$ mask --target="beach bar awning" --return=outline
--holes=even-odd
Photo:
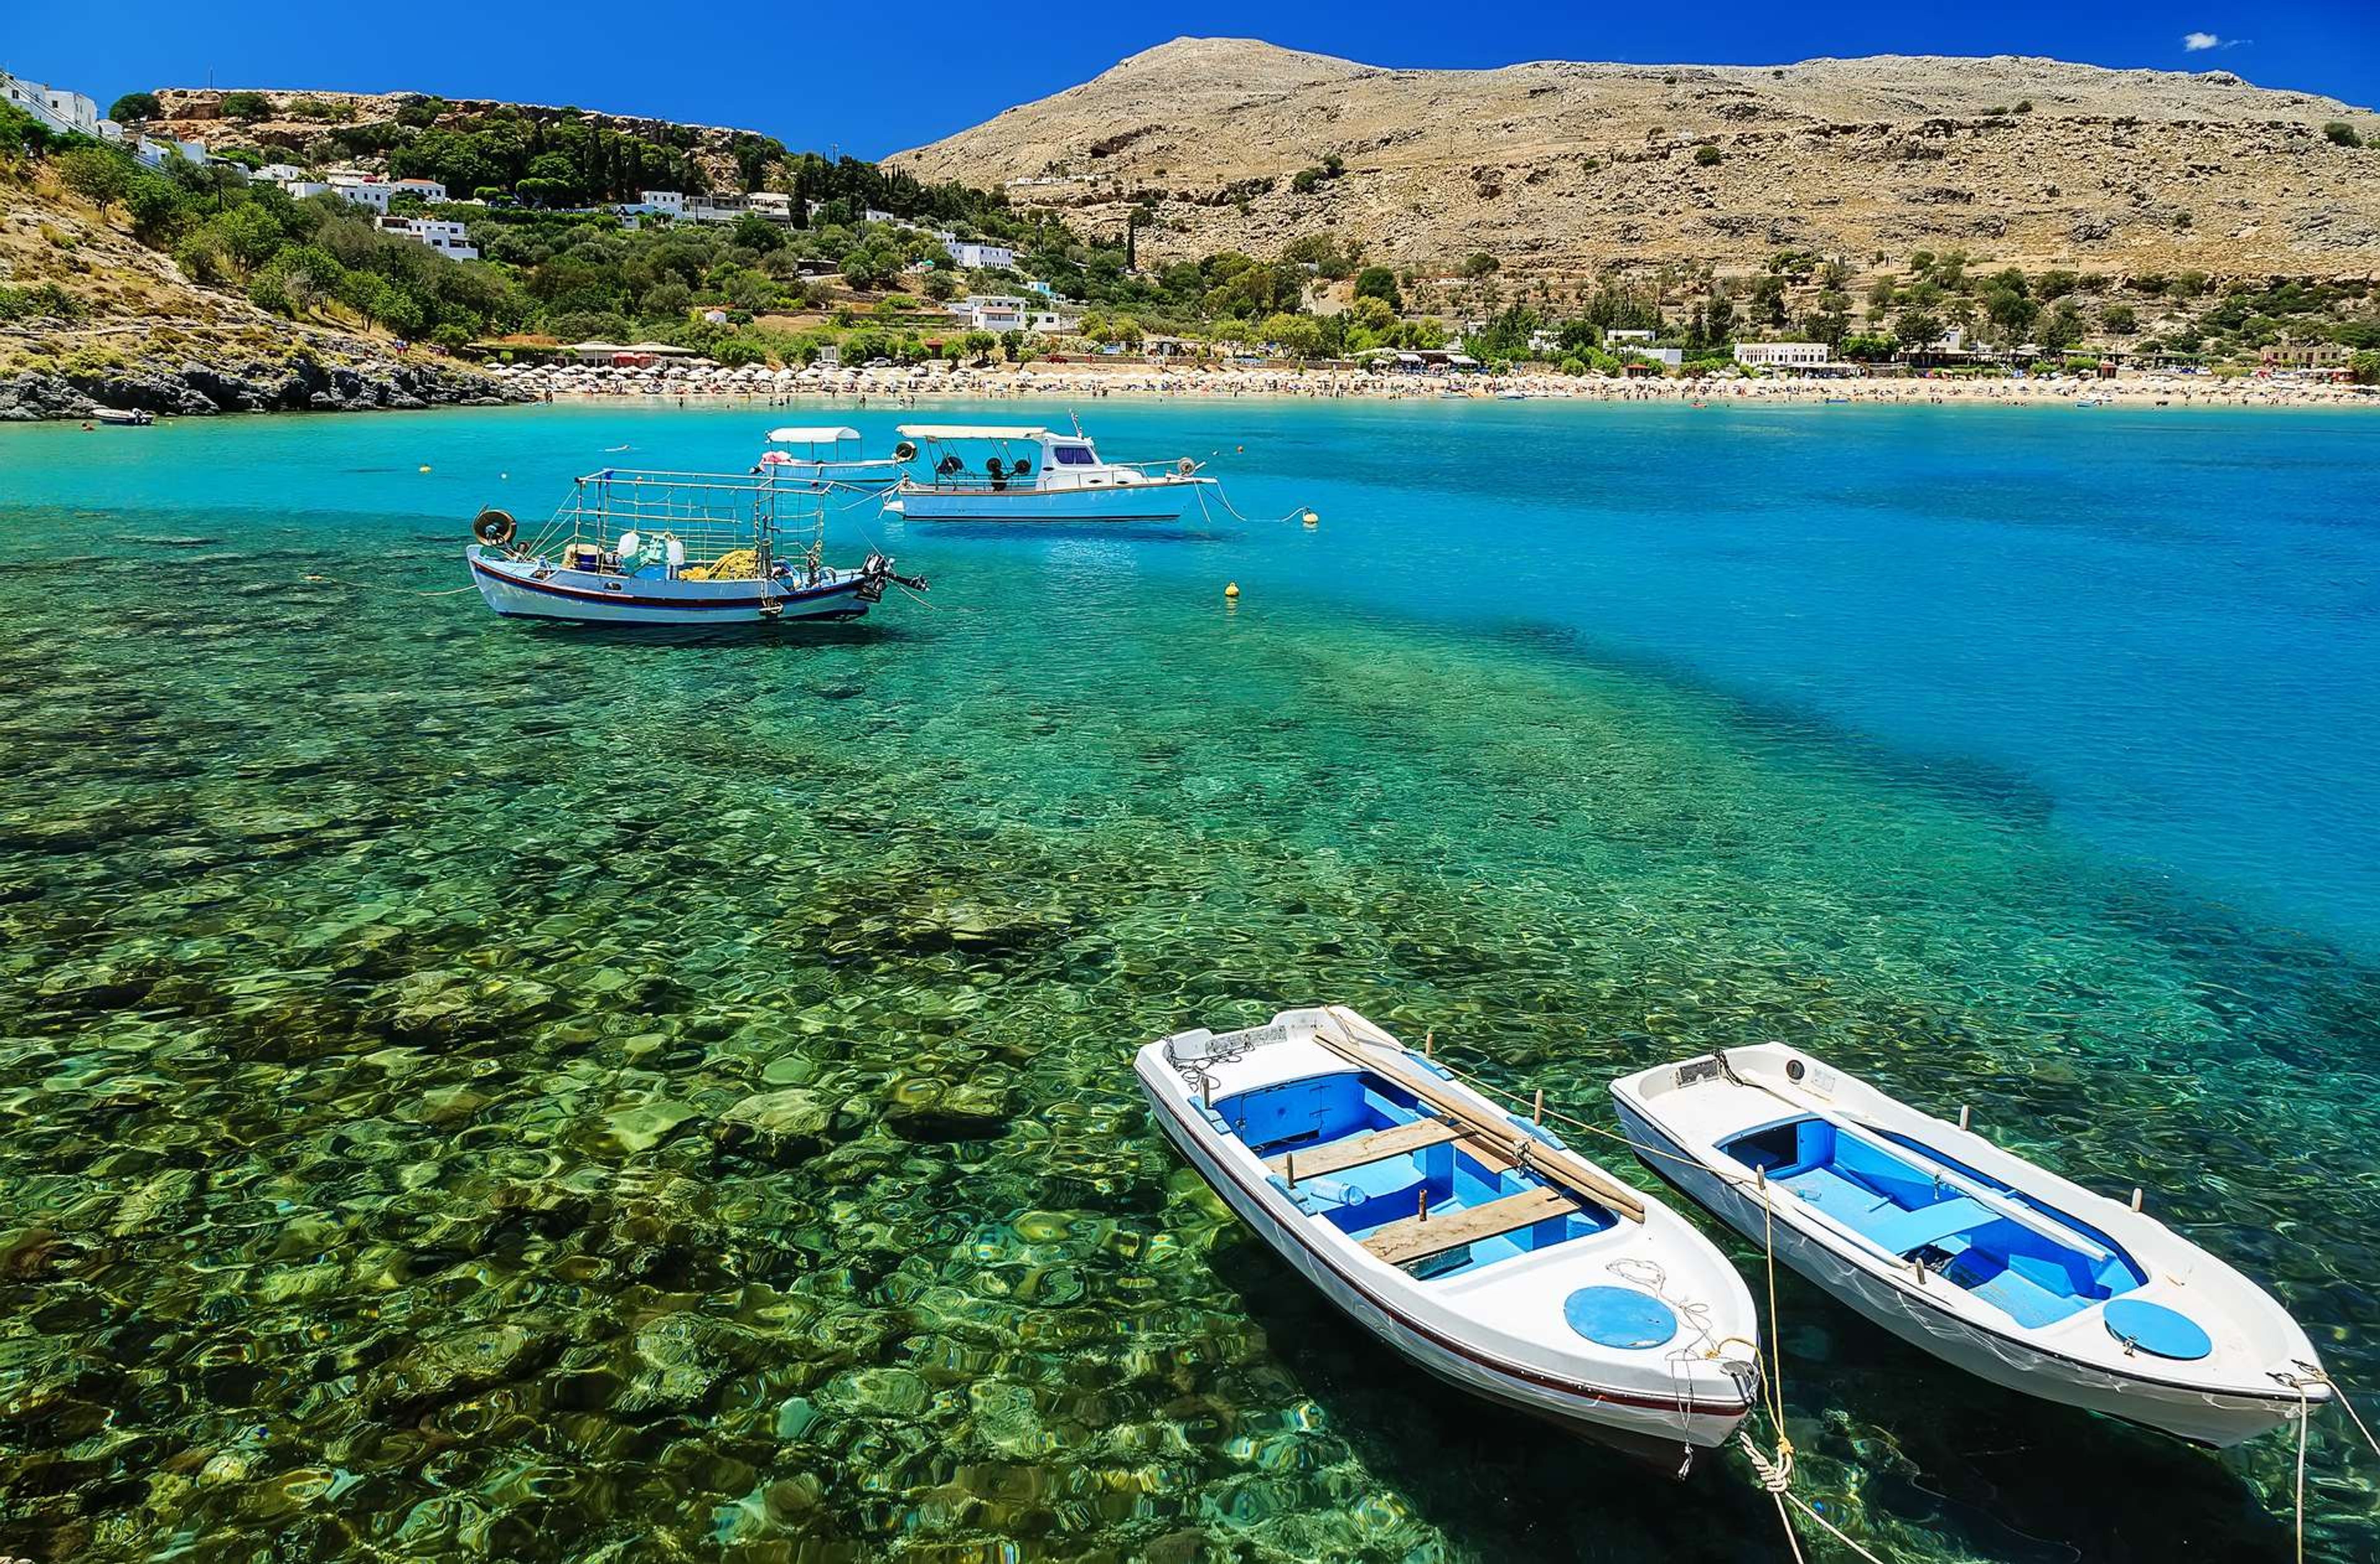
[[[835,443],[844,440],[856,440],[861,438],[858,430],[845,427],[820,426],[817,427],[787,427],[771,430],[766,437],[771,443],[803,444]]]
[[[918,440],[1038,440],[1050,433],[1046,428],[1032,426],[905,425],[896,427],[895,432],[903,437]]]

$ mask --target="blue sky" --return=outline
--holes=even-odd
[[[124,91],[164,84],[247,86],[399,91],[565,103],[762,129],[795,146],[876,156],[924,142],[1090,77],[1128,55],[1179,35],[1249,36],[1381,65],[1486,67],[1535,58],[1769,65],[1815,56],[1898,53],[2041,55],[2116,67],[2230,70],[2258,84],[2318,91],[2363,106],[2380,100],[2380,0],[2144,4],[2132,0],[2013,0],[1929,17],[1921,4],[1794,6],[1769,0],[1704,0],[1695,6],[1559,7],[1572,14],[1500,15],[1403,0],[1310,0],[1302,4],[1016,8],[923,0],[899,7],[750,6],[683,9],[620,0],[422,0],[378,6],[268,0],[229,9],[168,6],[106,10],[87,0],[0,0],[0,67],[89,92],[104,106]]]

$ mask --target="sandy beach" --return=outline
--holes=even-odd
[[[1536,373],[1455,378],[1246,367],[1168,369],[1148,366],[1066,363],[990,368],[949,367],[780,370],[700,366],[496,366],[493,372],[513,388],[558,400],[638,399],[792,403],[808,398],[980,401],[1014,397],[1252,397],[1682,402],[1697,405],[1733,402],[1833,404],[2380,408],[2380,389],[2294,379],[2135,373],[2112,379],[1728,378],[1649,380]]]

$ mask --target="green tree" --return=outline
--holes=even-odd
[[[1750,300],[1750,314],[1755,323],[1768,327],[1782,327],[1787,321],[1787,285],[1783,276],[1771,273],[1758,278],[1755,283]]]
[[[2132,306],[2113,302],[2101,308],[2100,317],[2103,329],[2112,335],[2131,335],[2137,330],[2137,315]]]
[[[741,248],[765,254],[781,249],[786,243],[785,236],[776,224],[755,212],[747,212],[740,216],[732,230],[733,242]]]
[[[1357,298],[1376,298],[1385,304],[1392,313],[1402,310],[1402,297],[1394,273],[1389,267],[1374,265],[1363,269],[1356,277],[1353,295]]]
[[[2380,350],[2366,349],[2354,353],[2350,361],[2350,373],[2355,383],[2365,385],[2380,384]]]
[[[1894,322],[1894,333],[1902,346],[1908,349],[1925,349],[1940,339],[1945,329],[1937,317],[1921,309],[1912,307],[1902,310]]]
[[[91,145],[69,150],[54,159],[54,169],[67,188],[98,206],[103,212],[124,199],[130,187],[133,164],[115,152]]]
[[[1476,280],[1491,275],[1500,270],[1500,262],[1492,255],[1483,252],[1478,252],[1468,256],[1462,264],[1460,274],[1465,278]]]
[[[2071,299],[2061,301],[2041,320],[2038,332],[2041,346],[2051,354],[2059,353],[2080,342],[2085,334],[2086,324],[2079,309]]]
[[[247,123],[250,123],[270,117],[273,113],[273,102],[263,93],[252,91],[236,91],[225,94],[221,101],[221,112],[225,117]]]
[[[155,119],[160,115],[160,103],[154,93],[144,90],[123,94],[112,104],[107,117],[120,124],[129,124]]]

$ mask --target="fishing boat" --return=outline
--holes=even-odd
[[[1570,1149],[1540,1124],[1512,1115],[1349,1008],[1284,1010],[1263,1026],[1221,1034],[1196,1028],[1147,1044],[1135,1058],[1135,1075],[1165,1135],[1228,1205],[1342,1312],[1425,1371],[1486,1399],[1639,1453],[1718,1446],[1749,1412],[1758,1382],[1755,1308],[1741,1278],[1694,1227]]]
[[[501,615],[599,624],[662,625],[855,619],[866,614],[893,584],[922,592],[926,582],[896,574],[892,559],[872,551],[858,568],[833,568],[823,562],[824,506],[815,484],[780,481],[769,473],[728,475],[608,469],[577,479],[572,491],[535,540],[521,540],[513,516],[500,509],[482,510],[472,526],[477,540],[465,549],[470,576],[490,608]],[[808,537],[788,549],[788,533]]]
[[[2130,1206],[2092,1192],[1784,1045],[1767,1043],[1642,1071],[1611,1085],[1619,1113],[1648,1166],[1756,1243],[1773,1242],[1775,1256],[1894,1335],[1996,1385],[2131,1421],[2208,1446],[2228,1447],[2294,1420],[2332,1395],[2307,1335],[2273,1298],[2236,1270],[2144,1212],[2137,1191]]]
[[[1033,426],[900,425],[894,455],[905,464],[925,467],[925,477],[909,474],[890,491],[884,509],[909,519],[971,522],[1050,521],[1137,522],[1178,521],[1201,506],[1204,491],[1215,486],[1188,456],[1172,463],[1111,463],[1100,457],[1089,438]]]
[[[841,426],[783,427],[770,431],[759,466],[782,483],[799,481],[827,488],[881,490],[896,484],[903,475],[903,463],[892,457],[868,458],[861,454],[859,430]]]

